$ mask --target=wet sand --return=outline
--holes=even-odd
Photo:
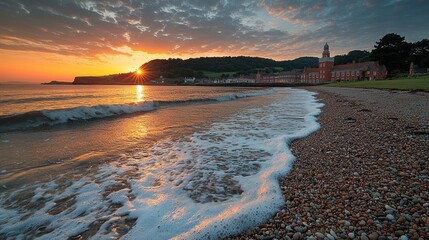
[[[325,105],[319,119],[321,129],[308,137],[292,142],[292,150],[297,159],[290,174],[279,181],[286,202],[283,208],[267,222],[233,239],[429,239],[429,93],[321,87],[309,87],[308,90],[319,92],[318,97]]]

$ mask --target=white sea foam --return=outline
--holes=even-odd
[[[237,99],[249,97],[253,97],[265,95],[272,94],[276,92],[277,91],[273,88],[270,89],[265,91],[264,91],[249,93],[234,94],[222,96],[215,99],[217,101],[229,101]]]
[[[43,115],[51,120],[52,124],[63,123],[70,121],[83,120],[87,120],[95,118],[102,118],[117,115],[123,114],[127,114],[139,112],[150,111],[155,109],[158,103],[150,102],[142,102],[144,103],[126,104],[98,105],[99,106],[83,106],[75,108],[62,110],[46,110],[42,111]]]
[[[86,230],[95,228],[94,239],[102,239],[123,237],[129,239],[203,239],[224,237],[253,227],[267,219],[283,205],[283,200],[278,183],[279,176],[286,175],[295,159],[287,146],[294,139],[304,137],[319,128],[316,117],[320,112],[321,104],[316,102],[314,94],[304,90],[282,89],[277,103],[240,112],[211,126],[208,130],[195,133],[189,137],[174,141],[162,141],[150,148],[130,154],[123,154],[118,161],[102,166],[95,176],[66,183],[65,189],[59,190],[60,183],[52,182],[29,187],[28,191],[34,191],[32,199],[33,204],[39,203],[42,207],[23,210],[16,199],[25,189],[8,196],[2,196],[0,202],[0,235],[9,238],[19,238],[27,236],[38,236],[42,239],[62,239],[80,234],[85,234]]]

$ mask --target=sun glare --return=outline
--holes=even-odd
[[[138,102],[142,102],[144,99],[143,86],[141,85],[137,85],[136,88],[136,101]]]
[[[142,75],[143,73],[144,72],[140,69],[139,68],[136,72],[137,75]]]

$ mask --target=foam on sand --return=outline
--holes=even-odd
[[[124,154],[115,162],[103,165],[95,176],[63,183],[59,180],[27,187],[20,192],[29,191],[33,193],[32,202],[38,203],[39,207],[22,211],[23,207],[17,200],[21,192],[0,196],[0,214],[5,217],[0,222],[0,237],[17,238],[28,236],[38,236],[42,239],[56,239],[88,234],[96,239],[118,238],[137,239],[196,239],[219,238],[235,234],[261,223],[277,211],[284,203],[278,183],[278,178],[289,172],[294,159],[287,144],[294,139],[304,137],[317,130],[319,126],[316,119],[322,105],[316,101],[314,94],[305,90],[281,89],[276,103],[243,111],[211,125],[208,130],[197,132],[190,136],[177,140],[159,142],[150,148],[137,152]],[[66,187],[61,189],[60,184]]]

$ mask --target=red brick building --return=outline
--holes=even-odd
[[[343,80],[375,80],[384,79],[387,74],[387,70],[385,66],[380,66],[377,61],[373,61],[358,63],[354,62],[349,64],[338,65],[334,66],[334,58],[330,56],[329,46],[326,42],[322,55],[322,58],[319,59],[319,68],[305,68],[301,71],[293,71],[281,72],[277,74],[264,74],[258,73],[256,76],[256,83],[325,83]]]

